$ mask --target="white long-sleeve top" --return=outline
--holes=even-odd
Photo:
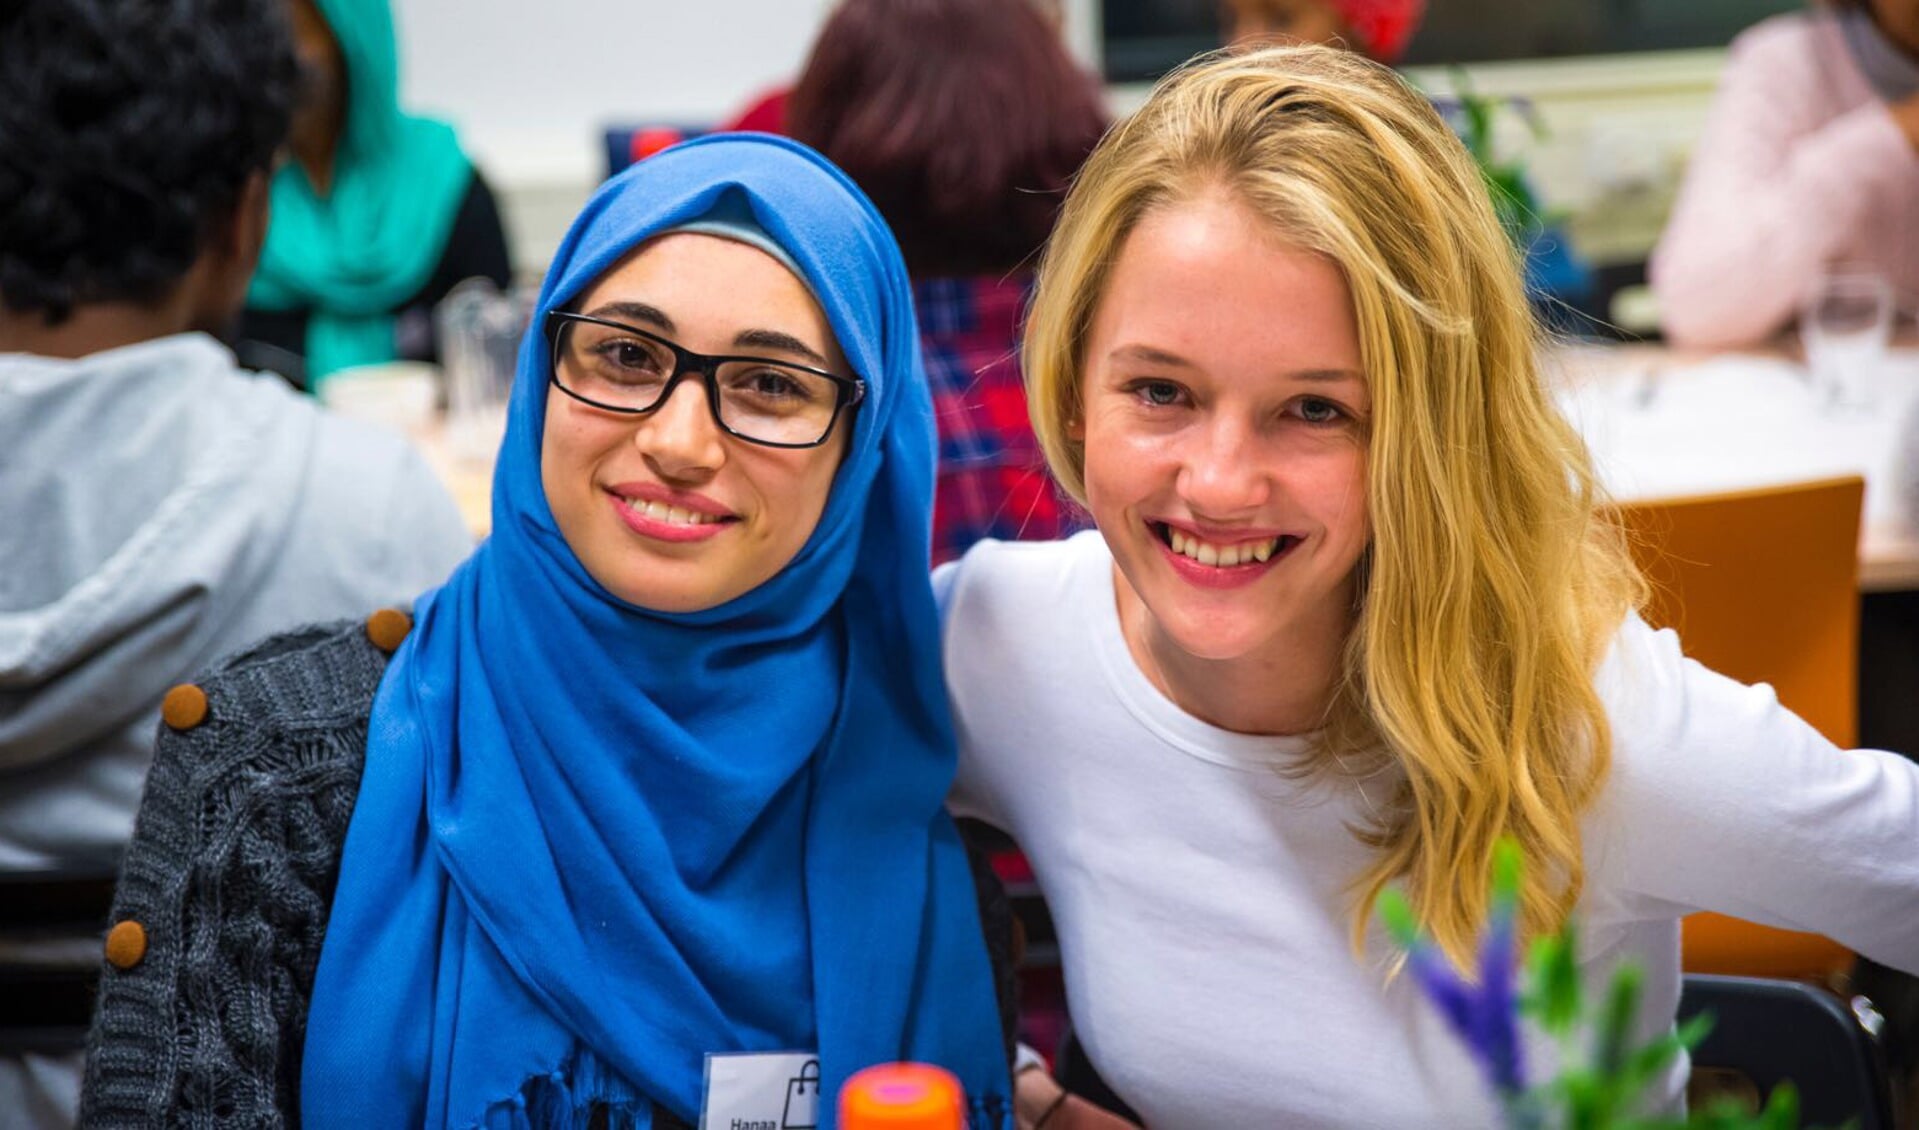
[[[1349,948],[1350,884],[1369,857],[1350,830],[1390,793],[1390,781],[1299,781],[1278,771],[1305,751],[1305,739],[1228,733],[1185,713],[1151,684],[1131,657],[1116,616],[1112,560],[1097,531],[1062,543],[982,544],[935,575],[945,620],[944,654],[962,749],[954,809],[1004,827],[1023,845],[1056,921],[1076,1034],[1105,1079],[1153,1128],[1490,1126],[1498,1120],[1474,1065],[1409,977],[1387,980],[1388,948],[1376,934],[1360,959]],[[1597,677],[1614,729],[1614,769],[1583,829],[1588,881],[1579,911],[1584,978],[1595,988],[1626,958],[1646,972],[1641,1038],[1670,1029],[1680,993],[1678,916],[1713,908],[1780,926],[1817,929],[1891,966],[1919,972],[1919,767],[1889,752],[1839,750],[1778,703],[1770,688],[1742,686],[1683,658],[1677,637],[1628,620]],[[1676,1065],[1654,1099],[1669,1110],[1681,1101],[1686,1065]],[[1552,1068],[1550,1048],[1529,1046],[1536,1078]]]
[[[1778,15],[1747,30],[1732,43],[1714,102],[1664,233],[1649,262],[1649,278],[1658,299],[1664,331],[1677,344],[1718,347],[1756,343],[1789,325],[1824,268],[1842,263],[1877,270],[1893,282],[1908,303],[1919,296],[1919,157],[1852,57],[1832,12]]]

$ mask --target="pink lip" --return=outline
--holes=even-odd
[[[717,518],[732,518],[736,516],[731,510],[712,499],[695,492],[675,490],[653,482],[635,481],[615,484],[607,489],[613,494],[625,498],[659,503]]]
[[[1225,527],[1193,522],[1188,520],[1175,520],[1147,517],[1148,526],[1165,525],[1187,534],[1218,545],[1232,545],[1244,542],[1286,536],[1287,531],[1277,528],[1249,527]]]
[[[681,492],[650,483],[624,483],[609,489],[608,497],[618,517],[634,532],[655,540],[674,543],[702,542],[717,536],[731,527],[738,518],[713,500],[688,492]],[[625,503],[626,499],[655,502],[723,520],[693,525],[671,523],[639,513]]]
[[[1196,587],[1215,590],[1228,590],[1244,587],[1257,581],[1288,556],[1300,539],[1293,537],[1291,541],[1283,541],[1277,551],[1265,562],[1255,561],[1228,567],[1208,566],[1175,551],[1159,536],[1151,521],[1145,526],[1148,537],[1164,556],[1170,568],[1184,580]],[[1201,539],[1221,544],[1230,544],[1267,537],[1288,537],[1277,531],[1265,533],[1236,530],[1223,534],[1216,532],[1211,536],[1200,532]],[[1175,525],[1183,532],[1195,534],[1194,528],[1184,523],[1168,524]]]

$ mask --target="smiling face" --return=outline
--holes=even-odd
[[[1086,501],[1126,580],[1165,639],[1190,656],[1206,660],[1271,659],[1302,647],[1323,655],[1344,637],[1354,604],[1355,569],[1369,538],[1366,498],[1367,424],[1371,409],[1349,291],[1340,270],[1325,257],[1279,242],[1269,225],[1224,193],[1215,192],[1149,212],[1125,241],[1093,319],[1085,349],[1083,438]]]
[[[330,155],[342,127],[347,93],[346,65],[340,44],[314,0],[290,0],[291,23],[300,77],[300,96],[289,132],[289,145],[299,153]]]
[[[710,609],[749,592],[778,573],[802,549],[824,510],[854,419],[843,413],[825,444],[812,448],[779,450],[725,434],[716,424],[697,373],[682,381],[663,405],[644,417],[604,411],[549,388],[542,443],[543,488],[561,533],[588,572],[612,594],[637,606],[670,613]],[[744,354],[847,373],[848,368],[823,312],[799,279],[765,252],[730,239],[677,232],[640,245],[592,285],[574,306],[579,313],[624,322],[705,354]]]

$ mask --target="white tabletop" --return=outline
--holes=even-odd
[[[1867,484],[1860,553],[1862,591],[1919,588],[1919,541],[1911,518],[1919,509],[1917,446],[1907,438],[1919,435],[1919,350],[1895,349],[1875,373],[1871,410],[1832,408],[1808,378],[1803,364],[1784,352],[1699,356],[1650,347],[1577,347],[1557,351],[1548,358],[1548,374],[1556,382],[1562,407],[1587,440],[1603,483],[1621,501],[1639,501],[1858,474]]]

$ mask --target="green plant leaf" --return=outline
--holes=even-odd
[[[1501,836],[1494,846],[1493,860],[1492,899],[1494,903],[1510,905],[1517,901],[1522,884],[1524,871],[1523,851],[1512,836]]]
[[[1597,1068],[1602,1074],[1611,1075],[1620,1072],[1627,1060],[1634,1019],[1637,1013],[1644,976],[1636,966],[1627,963],[1614,972],[1598,1022],[1596,1034],[1595,1059]]]
[[[1774,1087],[1760,1116],[1758,1125],[1766,1130],[1795,1130],[1800,1120],[1800,1106],[1796,1086],[1789,1080]]]
[[[1576,949],[1569,929],[1562,934],[1540,939],[1531,946],[1527,962],[1526,987],[1522,996],[1522,1012],[1532,1017],[1547,1034],[1560,1037],[1569,1035],[1578,1023],[1583,1008],[1582,995],[1576,960]]]
[[[1710,1011],[1697,1014],[1678,1026],[1674,1038],[1675,1042],[1689,1051],[1697,1047],[1716,1025],[1716,1017]]]
[[[1402,949],[1411,950],[1420,941],[1421,933],[1417,919],[1404,894],[1397,888],[1390,887],[1381,891],[1375,902],[1375,913],[1385,926],[1394,943]]]

